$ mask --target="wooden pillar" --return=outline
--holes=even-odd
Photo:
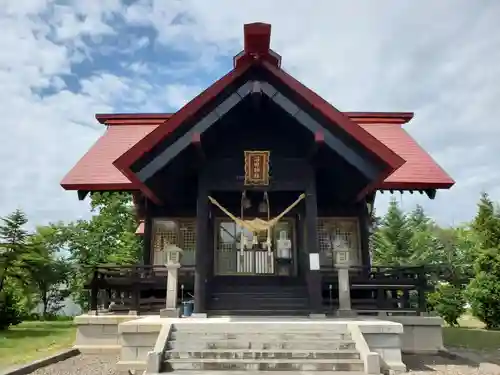
[[[143,265],[152,265],[152,246],[153,226],[153,222],[150,211],[148,203],[146,203],[146,207],[144,221],[143,247]]]
[[[311,181],[306,190],[306,200],[305,204],[306,208],[305,217],[306,241],[306,249],[309,256],[307,274],[306,278],[307,282],[311,315],[323,313],[322,302],[321,275],[319,270],[311,270],[310,258],[311,254],[316,254],[319,258],[319,252],[317,228],[317,208],[316,189],[314,176],[313,174]]]
[[[202,314],[206,313],[206,289],[208,245],[208,217],[209,209],[208,192],[203,183],[203,179],[200,179],[198,188],[197,207],[196,232],[195,274],[194,287],[194,314]]]
[[[98,307],[98,295],[99,291],[98,280],[98,271],[94,269],[90,290],[90,314],[97,315]]]
[[[361,265],[367,269],[371,266],[370,253],[369,243],[370,231],[370,218],[365,199],[363,201],[358,203],[358,213],[360,233]]]

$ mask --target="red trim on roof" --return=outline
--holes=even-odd
[[[372,123],[383,123],[385,124],[390,123],[403,124],[409,122],[413,118],[414,114],[413,112],[344,112],[350,119],[359,124]]]
[[[169,119],[174,114],[170,113],[142,113],[144,114],[138,113],[123,113],[119,114],[96,114],[95,117],[101,124],[105,124],[107,121],[112,120],[153,120],[157,119],[162,121]]]
[[[215,97],[221,93],[226,87],[232,83],[252,66],[248,63],[240,66],[240,67],[231,71],[216,82],[188,103],[171,117],[170,119],[159,126],[122,155],[115,160],[113,164],[126,176],[132,181],[136,182],[145,187],[136,177],[134,173],[130,170],[130,165],[132,164],[146,152],[167,136],[185,121],[196,113],[202,107],[207,104]]]
[[[119,183],[112,183],[114,182],[106,183],[95,183],[91,184],[79,183],[81,184],[73,183],[63,183],[59,184],[66,190],[71,190],[94,191],[137,191],[140,189],[134,186],[131,182]]]
[[[113,164],[117,153],[127,145],[135,144],[147,134],[158,127],[158,125],[137,125],[109,128],[106,132],[68,174],[63,181],[63,187],[67,190],[94,190],[107,191],[118,190],[139,191],[138,187],[133,185],[126,177],[119,173]],[[360,125],[366,130],[407,161],[406,163],[379,184],[376,189],[395,190],[402,189],[407,190],[448,189],[455,183],[416,142],[402,127],[381,118],[377,124],[368,123]]]
[[[126,119],[128,120],[107,120],[105,124],[105,125],[109,126],[124,125],[158,125],[164,122],[166,120],[160,119],[156,119],[140,120],[130,119],[132,120]]]
[[[169,119],[173,116],[173,113],[146,113],[144,114],[96,114],[95,116],[100,123],[110,126],[115,125],[144,125],[159,124]],[[353,121],[359,124],[372,123],[380,123],[384,124],[391,123],[403,124],[409,122],[414,116],[413,112],[342,112]]]
[[[437,181],[433,182],[418,182],[406,181],[408,182],[402,181],[385,181],[381,184],[379,186],[378,190],[417,190],[440,189],[448,189],[452,187],[456,181],[452,180],[448,182],[441,182]]]
[[[366,193],[378,189],[419,189],[448,188],[455,183],[410,136],[399,125],[407,122],[414,116],[411,112],[350,112],[342,113],[297,80],[279,68],[281,57],[269,48],[270,42],[270,25],[258,23],[245,25],[245,50],[234,58],[235,68],[212,85],[174,114],[161,113],[155,114],[97,114],[96,119],[103,124],[110,125],[105,133],[60,183],[66,190],[142,190],[144,194],[158,204],[158,199],[150,189],[142,183],[130,169],[130,165],[167,136],[243,74],[254,64],[260,64],[292,89],[315,109],[348,133],[368,150],[389,166],[378,181],[367,187],[362,193]]]
[[[349,134],[368,150],[374,154],[391,167],[389,173],[398,168],[404,163],[404,159],[395,153],[353,121],[343,113],[338,110],[320,96],[287,73],[282,70],[275,67],[268,63],[262,62],[265,67],[286,85],[292,89],[329,120],[333,122]]]
[[[219,94],[237,78],[243,74],[252,64],[261,64],[283,83],[288,86],[328,119],[336,124],[349,134],[368,150],[370,151],[388,166],[381,176],[382,180],[406,162],[402,158],[376,139],[348,117],[331,105],[318,95],[281,69],[275,64],[273,59],[268,59],[270,42],[270,25],[258,23],[245,25],[244,29],[245,35],[245,53],[238,61],[235,68],[191,101],[164,123],[114,161],[114,165],[133,182],[145,187],[135,176],[130,167],[134,162],[160,142],[187,119],[192,116]]]

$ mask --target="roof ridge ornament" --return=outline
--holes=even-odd
[[[237,54],[233,59],[233,64],[234,68],[237,68],[245,63],[249,61],[259,61],[264,60],[279,68],[281,65],[281,56],[270,48],[271,30],[271,25],[266,23],[257,22],[244,25],[244,50]]]

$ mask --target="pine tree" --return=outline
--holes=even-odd
[[[5,284],[6,277],[15,277],[19,278],[22,272],[23,260],[29,250],[28,249],[27,241],[29,236],[24,227],[28,221],[24,212],[20,210],[16,210],[5,218],[0,218],[0,220],[4,223],[0,225],[0,293],[3,289]]]
[[[424,210],[421,205],[417,205],[413,211],[408,215],[408,226],[413,230],[417,230],[424,231],[428,230],[431,223],[431,219],[426,215]]]
[[[500,249],[500,213],[496,210],[492,201],[487,193],[482,193],[478,205],[478,211],[472,222],[472,227],[479,237],[480,245],[482,249]]]
[[[411,246],[412,233],[408,224],[408,218],[399,207],[396,199],[391,199],[388,210],[385,216],[383,217],[377,230],[373,235],[373,255],[375,264],[384,265],[402,265],[407,264],[411,256]]]
[[[487,194],[483,193],[478,204],[478,212],[472,223],[472,227],[478,238],[479,242],[478,254],[475,260],[474,269],[475,274],[474,278],[468,286],[467,291],[473,314],[486,324],[487,329],[500,328],[500,246],[500,214]]]

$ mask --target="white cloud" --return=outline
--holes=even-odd
[[[0,216],[21,205],[36,223],[62,219],[69,220],[88,214],[87,205],[78,201],[74,193],[62,191],[59,180],[104,130],[94,121],[94,113],[130,110],[166,112],[179,107],[210,83],[224,73],[220,66],[230,67],[232,55],[241,50],[243,23],[258,21],[269,22],[273,24],[272,47],[283,56],[283,67],[342,110],[416,111],[415,119],[405,127],[457,181],[457,187],[439,193],[433,202],[425,196],[403,195],[402,202],[409,209],[417,202],[423,204],[440,222],[449,223],[467,220],[473,214],[480,190],[487,190],[500,201],[500,179],[495,162],[500,156],[497,140],[500,134],[496,121],[500,116],[500,7],[498,2],[442,1],[404,2],[393,0],[347,2],[328,0],[311,3],[288,0],[252,0],[236,2],[229,0],[138,1],[127,7],[118,0],[98,1],[17,0],[0,9],[0,71],[2,114],[0,146]],[[181,62],[169,60],[160,51],[175,51],[185,57]],[[140,29],[154,28],[147,37],[128,27],[123,22]],[[383,210],[388,198],[380,196],[378,208]],[[109,69],[103,69],[102,60],[110,62]],[[85,72],[78,64],[85,63]]]

